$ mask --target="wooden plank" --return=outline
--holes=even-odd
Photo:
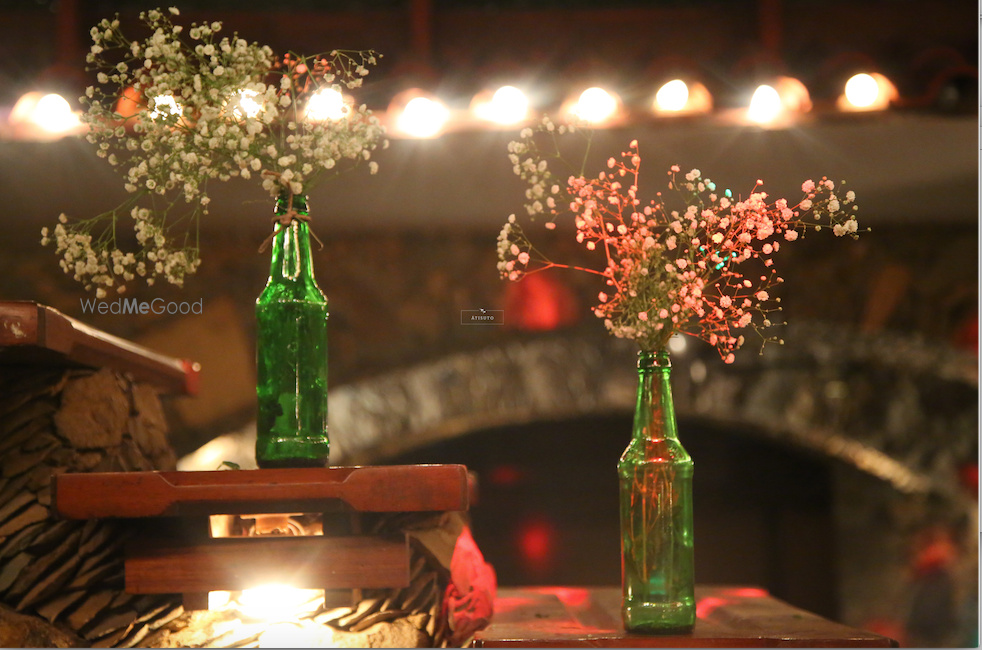
[[[97,368],[105,367],[129,373],[137,380],[153,384],[170,393],[196,394],[197,390],[199,366],[191,361],[166,356],[84,324],[52,308],[29,301],[0,301],[0,365],[86,366]]]
[[[357,511],[362,512],[463,511],[469,509],[467,469],[462,465],[403,465],[383,466],[247,470],[200,472],[148,472],[61,474],[53,477],[54,501],[58,514],[67,519],[122,518],[227,514]]]
[[[36,304],[31,302],[12,301],[10,302],[0,302],[0,346],[16,346],[37,344],[38,338],[38,309]]]
[[[490,627],[475,634],[473,646],[480,647],[896,647],[897,643],[888,638],[833,622],[774,598],[760,588],[696,586],[697,618],[693,633],[684,635],[649,635],[629,634],[623,628],[620,616],[621,594],[619,588],[564,588],[556,587],[499,589],[495,603],[495,615]]]
[[[235,591],[277,583],[308,589],[401,588],[410,584],[409,546],[406,537],[374,537],[364,536],[332,537],[313,536],[309,537],[275,537],[227,538],[189,545],[158,539],[136,539],[127,544],[125,566],[126,592],[135,594],[198,593],[219,590]]]

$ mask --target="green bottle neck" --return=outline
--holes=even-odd
[[[661,350],[656,352],[639,352],[637,365],[639,377],[633,436],[636,440],[659,439],[670,439],[677,440],[677,429],[670,383],[671,361],[667,351]]]
[[[274,235],[272,245],[270,276],[270,283],[314,281],[312,258],[310,244],[309,226],[306,221],[294,218],[286,226],[278,221],[274,223]],[[292,200],[293,210],[299,215],[308,216],[308,209],[306,197],[302,195],[293,195]],[[290,195],[283,192],[277,199],[274,213],[278,218],[287,214]]]

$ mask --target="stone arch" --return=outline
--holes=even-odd
[[[811,323],[790,328],[785,334],[788,344],[770,346],[762,357],[745,350],[734,365],[723,365],[712,348],[690,341],[685,350],[673,355],[673,387],[678,418],[695,418],[814,450],[839,459],[884,480],[905,493],[957,494],[957,465],[975,456],[977,441],[977,358],[898,335],[861,335],[847,328]],[[457,354],[330,391],[330,419],[333,463],[371,462],[431,442],[495,426],[633,411],[636,387],[634,344],[613,338],[553,335]]]

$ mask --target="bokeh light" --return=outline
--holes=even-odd
[[[837,101],[837,105],[840,110],[851,111],[866,111],[883,110],[889,107],[891,101],[897,100],[898,94],[895,86],[885,77],[881,74],[875,73],[860,73],[853,76],[846,82],[843,93]]]
[[[868,74],[862,73],[850,78],[846,84],[844,89],[846,98],[852,105],[858,108],[867,108],[875,102],[879,93],[879,89],[875,79]]]
[[[236,94],[233,110],[234,115],[238,118],[248,117],[253,118],[259,115],[262,110],[262,103],[256,99],[259,94],[255,90],[245,89]]]
[[[775,120],[782,111],[782,105],[781,98],[776,90],[767,84],[758,86],[752,97],[747,116],[752,121],[761,124],[769,123]]]
[[[152,119],[174,115],[180,116],[183,112],[183,107],[177,103],[172,95],[163,95],[155,98],[154,104],[154,108],[148,116]]]
[[[489,101],[481,100],[476,101],[474,105],[475,114],[480,118],[503,125],[512,125],[527,119],[529,111],[529,100],[521,90],[513,86],[506,85],[496,90]]]
[[[59,137],[76,130],[80,127],[81,123],[77,114],[73,112],[67,100],[60,95],[55,93],[43,94],[36,92],[29,92],[22,96],[15,105],[11,113],[9,120],[12,125],[26,126],[42,137]]]
[[[314,121],[341,120],[348,114],[349,108],[345,102],[342,94],[339,90],[332,88],[325,88],[312,95],[306,104],[306,115],[308,119]]]
[[[655,100],[657,110],[669,112],[676,112],[684,109],[689,99],[689,89],[685,82],[679,79],[675,79],[665,84],[658,90]]]
[[[596,124],[601,124],[614,116],[618,109],[618,101],[610,92],[598,87],[593,87],[583,91],[572,110],[578,118]]]
[[[422,96],[417,96],[410,100],[399,114],[396,120],[397,129],[404,134],[416,138],[432,138],[440,134],[449,118],[449,112],[443,103],[438,100]]]

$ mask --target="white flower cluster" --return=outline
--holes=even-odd
[[[98,86],[90,86],[81,100],[89,108],[83,119],[89,126],[88,141],[99,146],[96,153],[121,171],[130,200],[118,208],[88,220],[68,222],[63,216],[53,238],[65,270],[89,288],[125,287],[125,282],[142,275],[150,285],[159,276],[178,286],[200,263],[195,233],[199,216],[209,211],[208,181],[255,177],[274,197],[283,192],[303,195],[321,180],[366,161],[372,174],[377,173],[377,162],[369,160],[379,145],[385,148],[384,129],[364,104],[356,107],[346,98],[343,116],[323,117],[308,109],[308,101],[319,92],[339,93],[359,87],[376,59],[375,53],[338,51],[307,57],[288,55],[278,60],[269,47],[247,42],[236,34],[220,38],[222,23],[192,24],[188,30],[171,22],[180,12],[173,7],[167,12],[152,10],[140,15],[152,34],[142,42],[125,38],[118,19],[104,20],[90,31],[94,43],[86,59],[97,69]],[[133,217],[138,250],[128,253],[120,252],[116,235],[119,217],[128,213]],[[44,229],[41,243],[52,242]]]
[[[547,115],[542,120],[535,128],[524,128],[520,133],[521,141],[511,141],[508,146],[508,157],[513,166],[513,173],[529,183],[529,188],[525,191],[526,201],[525,208],[529,215],[548,214],[557,215],[557,201],[566,181],[557,177],[549,167],[549,163],[535,141],[536,134],[552,135],[554,146],[557,136],[576,132],[585,133],[583,129],[584,123],[572,123],[556,126]],[[554,226],[554,222],[550,221],[545,226],[551,230]],[[559,155],[552,155],[557,161],[563,162]],[[577,174],[582,175],[582,169]]]

